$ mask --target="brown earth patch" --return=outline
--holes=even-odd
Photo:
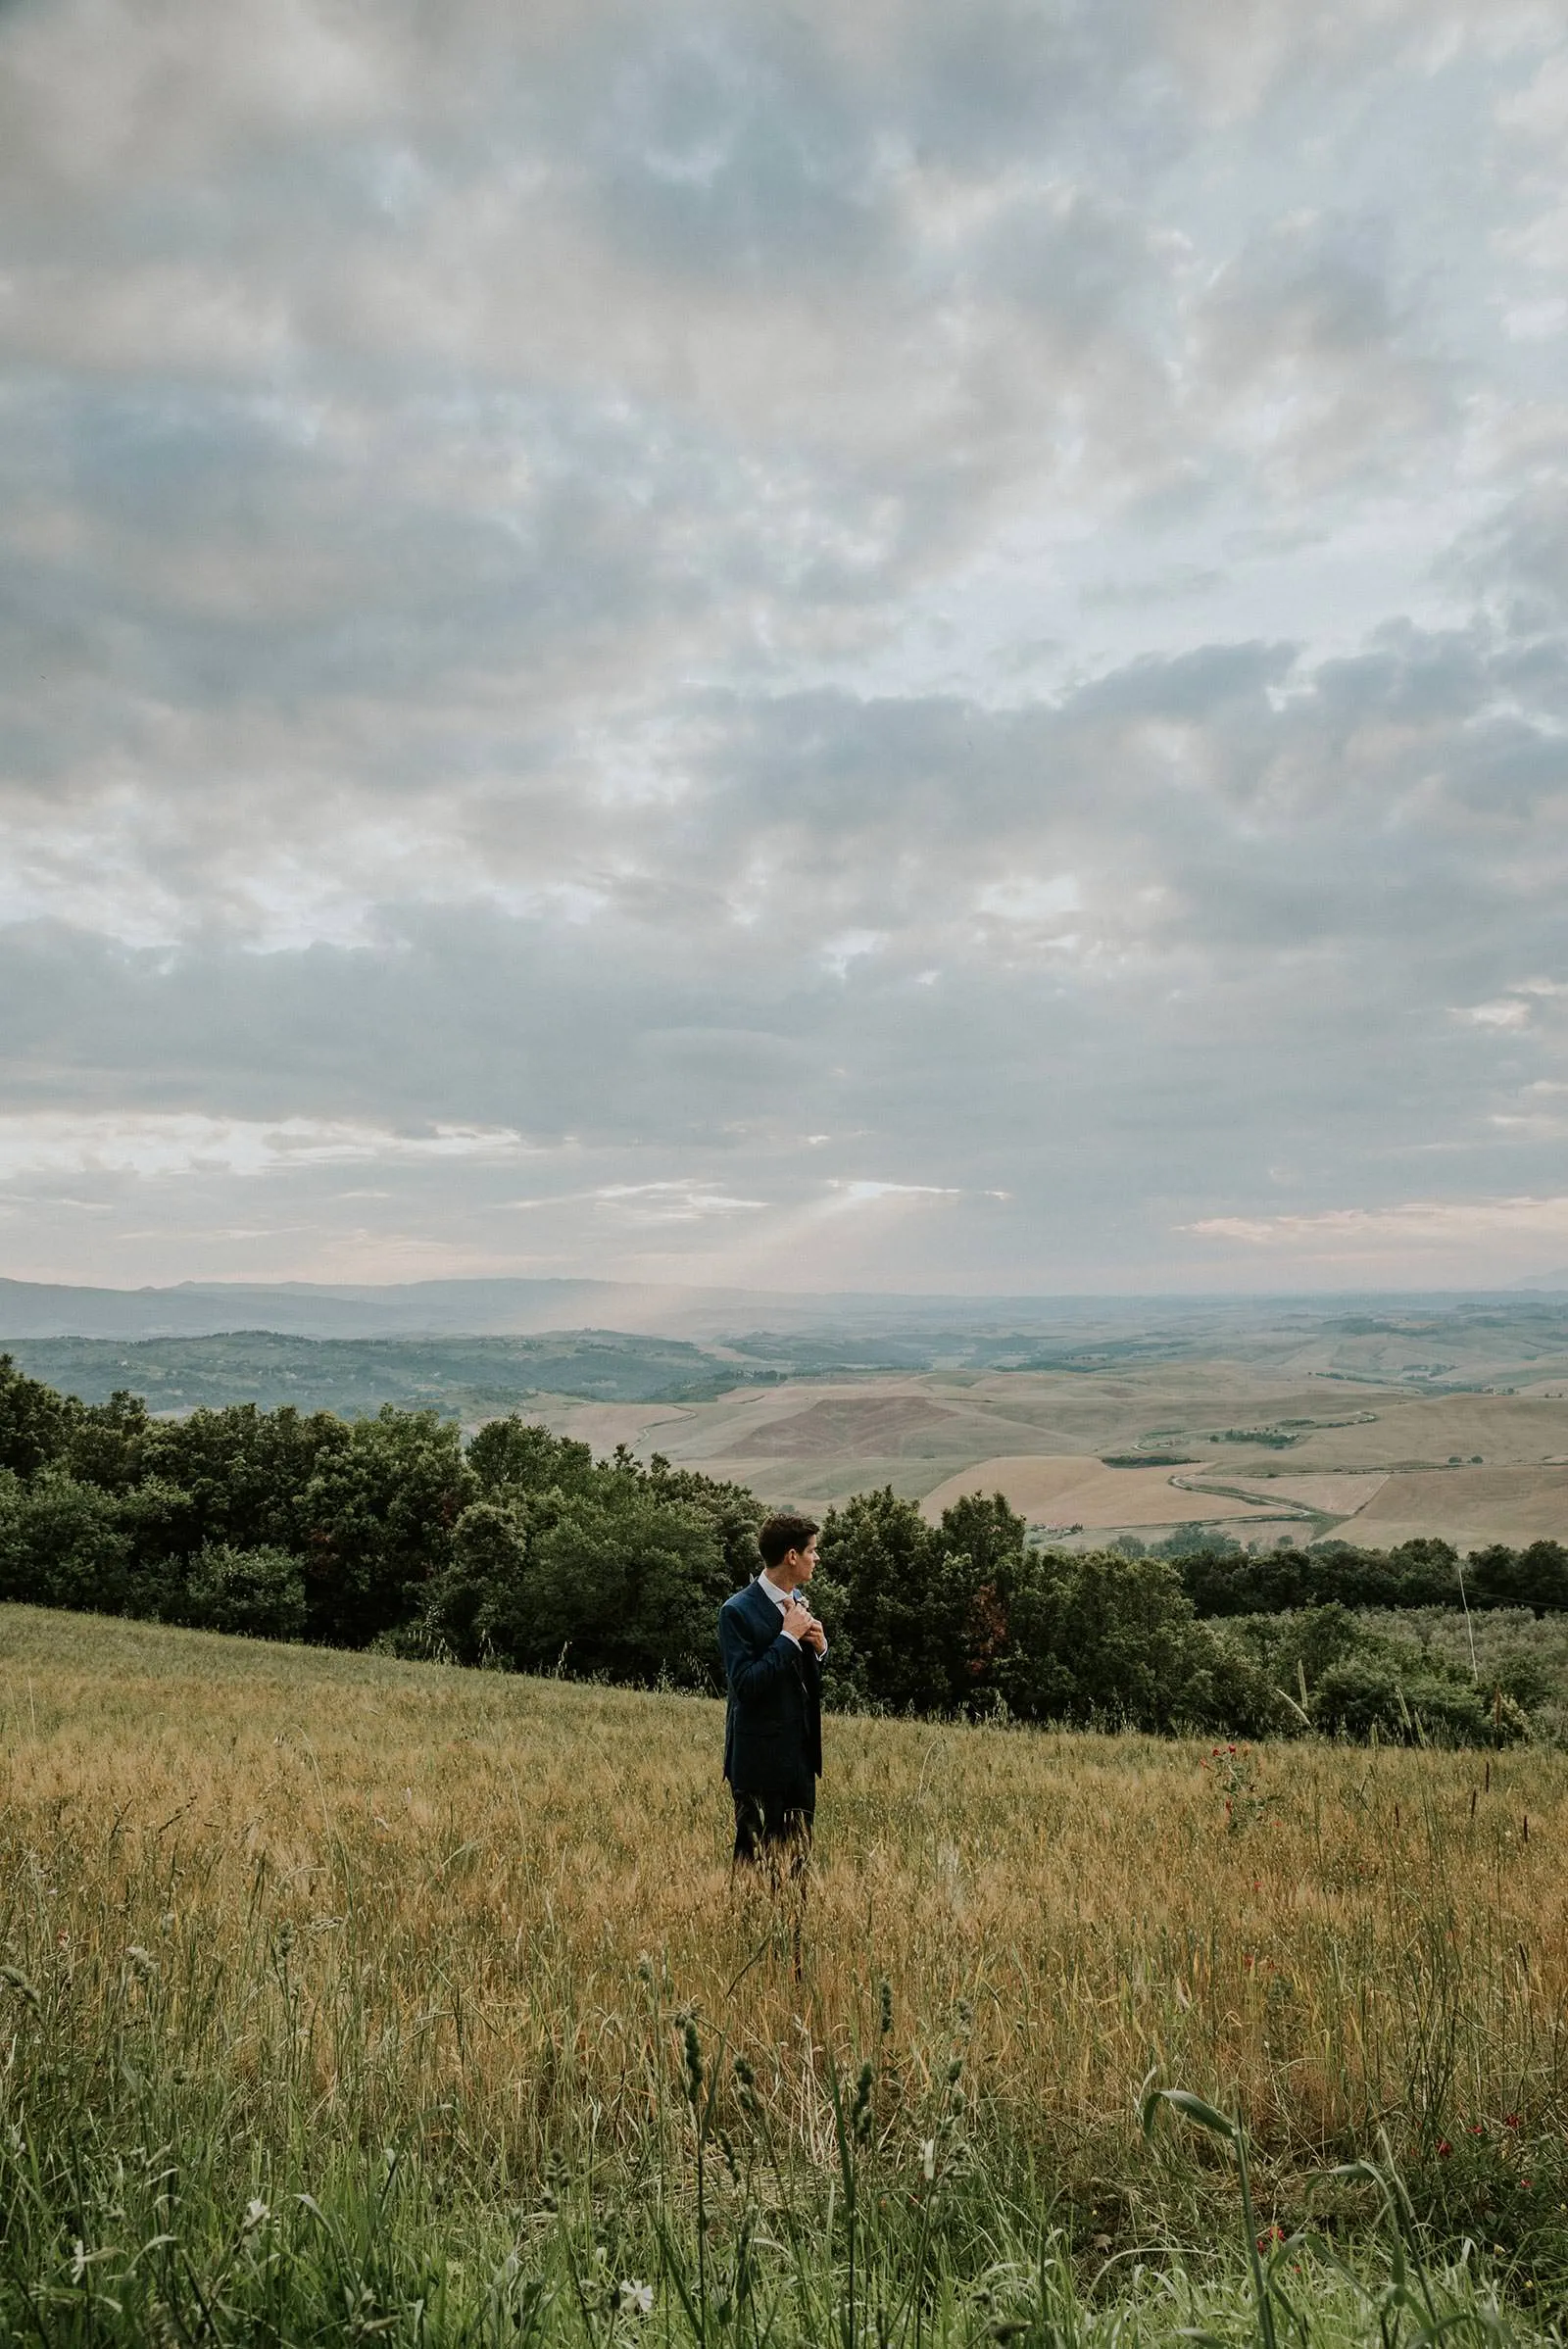
[[[1245,1499],[1181,1489],[1156,1470],[1105,1468],[1096,1456],[999,1456],[950,1477],[923,1499],[922,1511],[933,1523],[950,1504],[971,1493],[1003,1493],[1010,1505],[1031,1522],[1104,1530],[1253,1518],[1262,1512]]]
[[[1367,1506],[1387,1480],[1383,1472],[1267,1477],[1245,1476],[1225,1477],[1220,1470],[1204,1469],[1201,1474],[1189,1480],[1193,1491],[1220,1487],[1247,1494],[1260,1502],[1295,1501],[1344,1520]]]
[[[823,1398],[805,1410],[746,1430],[714,1456],[725,1458],[775,1459],[810,1459],[845,1453],[897,1456],[909,1439],[926,1438],[957,1416],[954,1411],[934,1405],[918,1396]]]
[[[1369,1542],[1410,1538],[1412,1532],[1429,1533],[1456,1541],[1528,1542],[1539,1538],[1568,1538],[1568,1467],[1464,1466],[1451,1469],[1392,1474],[1356,1518],[1357,1537]]]

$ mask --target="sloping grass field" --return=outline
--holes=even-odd
[[[774,2341],[1169,2340],[1182,2328],[1264,2341],[1524,2338],[1544,2326],[1567,2277],[1568,1758],[1297,1746],[1249,1752],[1175,1742],[833,1718],[816,1858],[804,1904],[731,1885],[718,1705],[10,1608],[0,1610],[5,1786],[0,1818],[0,2326],[14,2340],[101,2341]],[[1146,2136],[1140,2097],[1160,2085],[1192,2091],[1244,2124],[1254,2209],[1245,2227],[1235,2145],[1169,2109]],[[1366,2156],[1377,2173],[1317,2176]]]

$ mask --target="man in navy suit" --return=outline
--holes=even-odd
[[[826,1651],[826,1636],[803,1595],[816,1565],[818,1526],[807,1517],[791,1513],[768,1517],[757,1536],[764,1571],[727,1600],[719,1613],[719,1640],[728,1692],[723,1774],[731,1785],[736,1822],[734,1856],[737,1864],[765,1860],[776,1872],[786,1858],[794,1875],[803,1871],[812,1833],[816,1780],[821,1771],[820,1666]]]

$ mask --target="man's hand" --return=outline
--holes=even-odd
[[[783,1629],[786,1634],[810,1646],[819,1656],[825,1651],[826,1636],[820,1623],[799,1599],[792,1599],[784,1611]]]

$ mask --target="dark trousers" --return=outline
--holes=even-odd
[[[777,1878],[801,1876],[808,1859],[814,1819],[815,1783],[779,1791],[756,1792],[732,1788],[736,1824],[734,1853],[735,1865],[765,1865]]]

